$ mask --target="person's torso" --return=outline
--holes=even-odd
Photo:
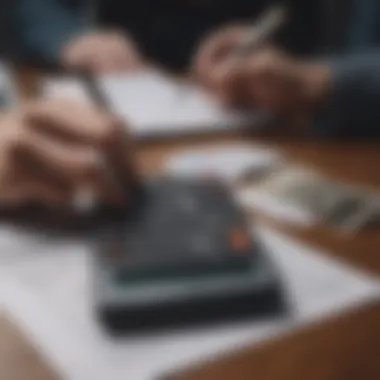
[[[346,45],[348,50],[355,51],[368,50],[368,49],[380,46],[380,2],[377,0],[351,0],[351,11],[349,17],[349,27],[347,33],[347,40]]]
[[[144,54],[166,66],[177,69],[188,65],[190,57],[195,51],[201,39],[214,29],[226,24],[246,22],[251,22],[264,8],[266,0],[255,1],[253,6],[251,1],[232,0],[222,0],[218,1],[212,0],[181,0],[138,0],[134,1],[114,0],[104,0],[99,2],[98,15],[100,22],[108,26],[123,28],[133,36],[137,41]]]
[[[58,0],[63,2],[75,12],[75,8],[86,9],[90,19],[104,26],[114,28],[120,28],[131,34],[139,46],[148,57],[170,68],[183,68],[190,63],[192,57],[200,43],[210,32],[224,25],[243,23],[252,24],[262,12],[276,2],[275,0]],[[319,38],[321,25],[320,15],[320,0],[283,0],[289,10],[290,18],[288,24],[278,36],[277,42],[294,53],[310,55],[318,51],[320,44]]]
[[[324,0],[325,27],[324,42],[326,47],[325,51],[339,53],[354,53],[363,51],[367,51],[380,46],[380,1],[376,0]]]

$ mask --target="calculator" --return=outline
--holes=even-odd
[[[216,178],[182,179],[161,177],[149,180],[143,186],[142,194],[134,209],[124,216],[111,220],[97,232],[93,268],[93,290],[96,314],[103,326],[112,333],[118,333],[220,322],[227,320],[256,317],[283,311],[285,306],[280,275],[260,244],[255,238],[243,212],[235,201],[229,188]]]

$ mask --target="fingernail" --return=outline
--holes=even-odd
[[[80,214],[88,214],[94,211],[99,204],[99,199],[97,195],[96,195],[94,191],[86,187],[82,187],[77,190],[74,194],[72,201],[72,206],[75,211]]]
[[[99,151],[93,148],[90,148],[89,150],[85,152],[85,157],[84,157],[88,163],[90,165],[93,167],[99,167],[101,168],[106,166],[106,158],[104,154],[99,153]]]
[[[226,72],[225,69],[224,65],[222,66],[220,66],[215,69],[214,70],[211,74],[211,79],[215,82],[220,82],[223,78],[224,77]]]
[[[234,63],[230,60],[229,60],[216,68],[213,74],[213,78],[216,82],[220,82],[224,80],[231,72],[233,69],[234,71]]]

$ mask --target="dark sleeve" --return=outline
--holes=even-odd
[[[83,31],[86,26],[86,2],[83,0],[77,0],[76,6],[72,6],[76,1],[54,0],[17,0],[13,12],[13,19],[14,29],[17,30],[17,38],[19,54],[24,59],[31,61],[51,63],[53,64],[57,63],[62,46],[75,36]]]
[[[350,137],[380,137],[380,50],[372,53],[342,57],[330,63],[333,74],[333,78],[332,95],[326,109],[320,114],[315,126],[316,132],[325,136]]]
[[[287,50],[296,55],[309,55],[318,53],[321,47],[321,42],[322,34],[320,29],[324,24],[322,2],[319,0],[284,0],[288,13],[288,21],[278,38],[281,45]]]

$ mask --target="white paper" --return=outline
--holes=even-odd
[[[167,172],[174,176],[197,177],[205,175],[212,175],[231,183],[249,174],[253,176],[257,173],[258,178],[266,172],[269,173],[271,170],[280,166],[282,162],[282,158],[279,152],[273,149],[269,149],[261,146],[254,146],[240,143],[238,144],[231,144],[221,147],[209,147],[193,149],[176,154],[169,158],[166,163],[165,168]]]
[[[258,211],[280,220],[302,226],[311,226],[316,223],[316,219],[311,212],[286,202],[282,199],[279,199],[256,189],[244,189],[239,192],[236,198],[245,209]]]
[[[184,134],[196,134],[219,130],[252,126],[263,122],[264,116],[255,111],[248,114],[226,110],[216,102],[198,86],[177,81],[155,71],[149,71],[137,74],[123,74],[99,78],[99,83],[107,96],[113,108],[114,112],[126,120],[133,134],[141,138],[148,138]],[[67,79],[50,79],[45,82],[43,90],[46,97],[61,97],[72,98],[89,102],[87,91],[79,81]]]
[[[34,235],[21,234],[7,228],[0,236],[0,254],[3,303],[18,323],[26,329],[33,340],[53,363],[64,379],[73,380],[119,380],[127,378],[133,380],[150,380],[168,372],[199,363],[253,343],[257,343],[342,310],[358,306],[379,296],[379,284],[372,279],[342,264],[327,258],[320,252],[316,252],[270,230],[260,229],[260,235],[270,255],[277,265],[287,285],[288,294],[294,303],[292,314],[279,320],[268,320],[264,322],[249,322],[201,330],[196,329],[168,334],[149,335],[113,341],[102,334],[92,314],[89,286],[91,272],[88,263],[88,249],[84,243],[72,241],[62,241],[55,239],[38,238]]]

